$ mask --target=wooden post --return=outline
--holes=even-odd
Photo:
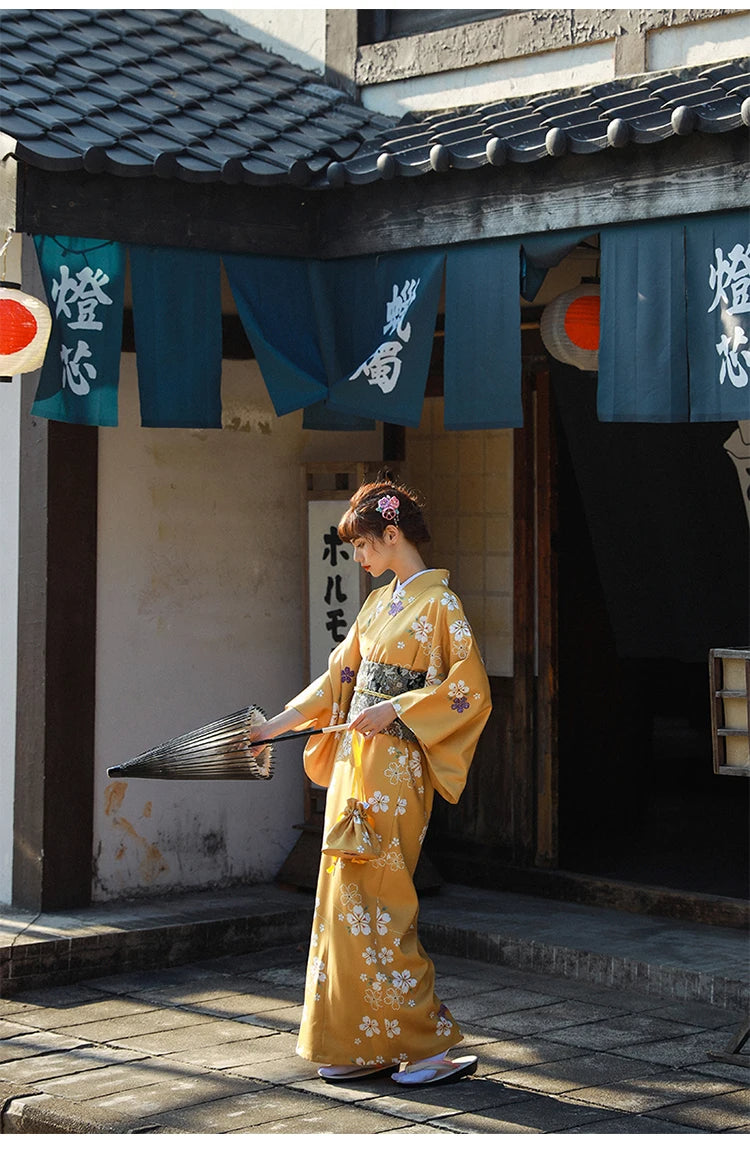
[[[504,798],[510,813],[510,828],[513,862],[522,866],[530,861],[534,851],[533,808],[534,800],[533,783],[535,612],[534,538],[535,534],[534,482],[534,401],[531,377],[525,375],[523,385],[524,427],[514,430],[513,451],[514,497],[513,656],[513,760],[508,793]]]
[[[537,822],[536,865],[542,867],[557,867],[559,843],[558,829],[559,781],[559,763],[557,729],[558,711],[558,605],[556,537],[557,533],[557,488],[555,438],[553,433],[549,371],[539,372],[536,381],[536,413],[537,533],[538,665],[536,763]]]

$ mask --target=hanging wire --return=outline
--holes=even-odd
[[[0,257],[2,260],[2,266],[0,270],[0,282],[5,282],[7,273],[7,250],[15,234],[15,229],[9,226],[6,230],[6,238],[0,250]]]

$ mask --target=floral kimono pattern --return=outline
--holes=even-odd
[[[435,790],[452,804],[459,801],[474,751],[491,708],[488,678],[460,601],[448,586],[448,572],[440,569],[420,574],[399,592],[395,582],[370,594],[345,640],[332,653],[327,671],[289,704],[318,726],[345,722],[370,705],[390,699],[398,717],[386,730],[362,742],[361,758],[365,797],[382,853],[364,864],[322,857],[308,963],[305,1002],[297,1049],[300,1056],[322,1064],[380,1065],[425,1059],[455,1045],[463,1037],[450,1013],[434,993],[434,967],[417,935],[418,900],[412,880],[430,817]],[[350,732],[311,736],[305,751],[305,770],[313,781],[328,788],[324,832],[335,823],[356,791]]]

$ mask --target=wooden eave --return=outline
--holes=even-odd
[[[604,153],[551,157],[528,165],[512,164],[469,171],[454,170],[336,190],[308,190],[291,187],[184,183],[178,180],[126,178],[83,172],[49,172],[20,163],[17,203],[17,229],[22,232],[84,236],[137,244],[162,245],[283,256],[333,258],[485,240],[583,226],[599,227],[639,220],[730,210],[750,205],[747,129],[718,134],[675,137],[649,147],[610,148]]]

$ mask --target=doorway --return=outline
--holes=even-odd
[[[596,417],[596,377],[558,363],[550,368],[557,465],[557,533],[559,717],[559,866],[566,870],[647,885],[739,898],[748,896],[748,779],[713,775],[707,654],[713,647],[744,647],[748,645],[750,592],[747,520],[734,467],[723,447],[735,424],[602,424]]]

